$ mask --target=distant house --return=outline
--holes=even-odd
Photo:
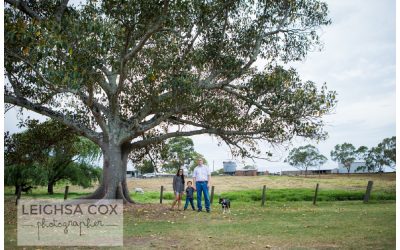
[[[133,177],[138,178],[140,173],[139,172],[133,165],[129,164],[128,164],[127,168],[126,175],[127,178],[131,178]]]
[[[257,170],[255,169],[244,169],[242,170],[236,170],[235,175],[238,176],[257,176]]]
[[[372,171],[368,172],[367,166],[366,168],[365,166],[365,162],[363,162],[359,161],[361,162],[356,162],[352,163],[350,169],[350,173],[372,173]],[[339,173],[341,174],[348,173],[348,169],[342,164],[337,164],[339,165],[338,172]],[[396,167],[392,168],[388,166],[384,166],[382,169],[383,172],[395,172],[395,168]],[[375,169],[375,171],[380,171],[377,169]]]
[[[304,175],[306,172],[307,171],[293,170],[284,170],[286,171],[282,171],[281,174],[281,175],[290,176]],[[311,175],[312,174],[311,170],[308,170],[307,173],[307,175]]]
[[[257,175],[269,175],[269,172],[266,170],[257,170]]]
[[[320,167],[322,168],[316,169],[309,169],[307,170],[307,175],[311,175],[326,174],[337,174],[338,172],[338,168]],[[294,176],[301,175],[305,175],[306,173],[306,171],[304,170],[287,170],[281,172],[281,175]]]
[[[311,170],[309,171],[313,174],[337,174],[338,172],[338,168],[329,169],[325,168],[320,168],[322,169]]]

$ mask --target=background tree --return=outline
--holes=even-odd
[[[36,175],[36,170],[29,158],[28,152],[20,152],[19,156],[16,149],[22,147],[19,145],[25,143],[18,140],[15,135],[11,136],[7,131],[4,135],[4,158],[5,162],[4,175],[4,184],[7,186],[15,186],[15,194],[17,194],[19,187],[31,185],[35,185]]]
[[[151,145],[151,147],[144,147],[133,151],[129,154],[128,158],[132,163],[135,167],[137,169],[142,173],[147,173],[160,172],[161,169],[159,169],[164,161],[163,160],[163,152],[165,152],[165,142],[161,142]]]
[[[289,153],[289,155],[286,159],[285,162],[287,162],[292,166],[300,170],[305,170],[305,176],[307,176],[307,171],[309,167],[315,167],[323,165],[327,160],[327,158],[321,154],[319,152],[317,148],[311,145],[305,145],[307,146],[303,146],[296,148],[292,149]]]
[[[48,188],[48,193],[53,195],[53,188],[59,180],[69,180],[72,184],[81,186],[85,188],[91,186],[92,182],[100,181],[101,173],[97,167],[93,166],[92,162],[98,160],[100,155],[100,151],[97,145],[85,138],[75,136],[71,135],[72,140],[57,142],[53,147],[49,148],[49,156],[42,166],[44,168],[45,176]]]
[[[39,185],[42,183],[43,173],[42,169],[38,166],[33,164],[23,164],[19,165],[5,165],[4,172],[4,184],[7,186],[15,186],[15,194],[19,193],[18,192],[18,188],[25,188],[31,186]]]
[[[37,185],[48,185],[48,194],[53,194],[53,188],[56,183],[61,180],[68,180],[73,184],[87,187],[91,185],[92,181],[98,181],[100,177],[101,172],[90,164],[99,159],[100,153],[99,147],[88,139],[76,135],[73,130],[58,122],[51,120],[41,123],[35,120],[30,120],[26,122],[27,130],[21,133],[12,134],[12,136],[6,135],[5,151],[6,167],[6,177],[8,186],[13,183],[17,186],[30,184]]]
[[[224,173],[223,167],[222,169],[217,170],[212,172],[211,175],[214,176],[219,175],[223,175]]]
[[[232,147],[233,154],[248,157],[261,154],[258,144],[258,139],[274,144],[290,140],[297,135],[313,139],[323,139],[326,135],[323,129],[322,116],[330,112],[335,104],[335,93],[327,91],[325,84],[320,90],[312,81],[302,82],[295,69],[285,69],[277,64],[303,60],[310,49],[320,48],[318,30],[329,23],[327,4],[316,0],[218,1],[171,1],[165,0],[89,1],[81,6],[70,6],[67,1],[19,1],[7,0],[4,11],[5,41],[5,102],[25,108],[60,121],[100,146],[103,156],[103,178],[100,186],[94,193],[86,198],[120,198],[127,202],[131,202],[125,178],[128,157],[132,151],[138,151],[174,137],[207,134],[215,135]],[[266,63],[265,69],[258,69],[253,63],[260,58]]]
[[[141,164],[136,165],[136,167],[140,172],[141,174],[150,173],[154,173],[155,171],[155,167],[153,163],[151,162],[153,161],[147,160],[143,160]]]
[[[162,166],[163,170],[169,172],[176,172],[178,168],[190,163],[192,155],[195,151],[194,150],[194,144],[192,139],[187,137],[174,137],[176,138],[169,139],[166,144],[163,150],[162,157],[165,163]]]
[[[376,171],[380,172],[384,172],[384,167],[387,166],[393,168],[395,168],[396,161],[395,157],[396,157],[396,136],[390,138],[386,138],[375,147],[372,147],[368,152],[365,158],[366,165],[369,171],[376,172]]]
[[[382,150],[384,161],[384,165],[388,166],[394,169],[395,169],[396,161],[396,136],[394,136],[390,138],[385,138],[382,142],[378,144],[378,147]]]
[[[369,170],[373,172],[383,172],[383,168],[386,164],[385,158],[383,153],[383,149],[381,147],[377,146],[378,147],[372,147],[368,152],[368,154],[366,158],[366,165],[368,169]]]
[[[199,159],[203,159],[203,164],[207,166],[209,165],[207,159],[201,154],[195,151],[191,153],[191,160],[189,164],[189,168],[188,169],[191,174],[194,170],[194,169],[198,164],[197,160]]]
[[[161,154],[164,162],[162,166],[163,170],[168,172],[175,173],[177,169],[183,166],[187,167],[189,171],[193,171],[194,167],[198,165],[196,161],[199,158],[204,158],[204,156],[194,150],[194,144],[192,139],[188,137],[176,137],[167,141],[163,150]],[[208,164],[206,160],[204,160],[204,164]]]
[[[257,168],[253,165],[247,165],[243,168],[246,169],[253,170]]]
[[[366,148],[365,146],[361,146],[360,148],[356,149],[352,144],[348,143],[342,143],[344,144],[339,144],[335,146],[334,150],[331,151],[331,156],[332,160],[337,162],[341,164],[347,169],[349,175],[351,169],[351,165],[356,161],[354,160],[360,159],[365,156]]]
[[[354,171],[361,171],[359,170],[365,171],[366,169],[369,173],[371,170],[371,166],[369,163],[368,159],[369,151],[368,147],[364,146],[360,146],[357,150],[356,155],[356,159],[365,164],[361,166],[358,166],[356,170]]]
[[[29,120],[21,123],[20,125],[27,128],[26,132],[13,134],[5,133],[5,147],[4,151],[5,161],[5,185],[15,185],[15,192],[17,192],[18,186],[39,185],[43,185],[45,177],[41,163],[45,161],[49,156],[45,150],[55,144],[57,140],[61,140],[69,138],[72,131],[71,129],[65,126],[61,126],[59,123],[49,122],[41,126],[37,120]]]

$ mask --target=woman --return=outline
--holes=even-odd
[[[184,190],[185,185],[184,174],[183,169],[179,169],[176,175],[174,176],[173,181],[173,187],[175,198],[175,199],[172,204],[171,209],[172,211],[176,203],[178,203],[178,210],[180,210],[181,200]]]

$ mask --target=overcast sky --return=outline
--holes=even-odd
[[[383,138],[394,136],[396,119],[395,110],[396,95],[395,90],[395,19],[396,9],[394,0],[328,0],[328,4],[332,21],[331,25],[323,29],[321,39],[325,43],[322,52],[310,52],[305,61],[293,65],[298,71],[303,80],[311,80],[320,84],[326,82],[328,89],[337,91],[338,104],[334,113],[324,118],[329,138],[325,141],[318,144],[300,139],[294,140],[293,147],[312,143],[330,160],[330,152],[336,144],[348,142],[357,147],[364,145],[368,147],[376,146]],[[215,169],[223,167],[221,161],[230,157],[227,147],[216,147],[216,140],[205,136],[196,136],[194,141],[196,150],[205,155],[211,166],[214,159]],[[269,162],[261,160],[256,160],[256,165],[274,172],[291,168],[283,161],[288,152],[282,147],[275,152],[277,162]],[[338,166],[335,162],[329,160],[324,167],[328,168]]]
[[[368,147],[376,146],[384,138],[394,136],[396,123],[395,114],[395,44],[395,0],[327,0],[329,7],[332,24],[321,31],[321,39],[325,44],[322,52],[309,52],[306,61],[291,65],[297,69],[303,80],[310,80],[319,84],[326,82],[328,89],[337,91],[338,104],[334,113],[324,118],[329,138],[325,141],[319,143],[297,139],[293,142],[293,146],[298,146],[310,143],[316,146],[326,157],[330,159],[330,152],[336,144],[348,142],[357,147],[364,145]],[[222,161],[232,158],[226,145],[217,146],[217,139],[203,135],[193,137],[196,151],[204,155],[212,169],[214,161],[215,169],[222,168]],[[291,168],[283,161],[288,152],[283,147],[275,149],[275,163],[256,159],[256,165],[260,168],[275,172]],[[17,115],[14,109],[5,114],[4,130],[17,133]],[[336,167],[336,163],[330,160],[326,163],[325,168]],[[248,164],[253,164],[251,160],[246,160]],[[269,145],[264,145],[266,150]]]

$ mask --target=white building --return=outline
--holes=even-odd
[[[128,163],[127,167],[126,176],[127,178],[136,177],[136,179],[139,175],[139,171],[133,166],[133,164]]]
[[[368,171],[366,167],[362,169],[365,165],[365,162],[353,162],[350,167],[350,171],[349,173],[368,173]],[[342,164],[340,162],[339,165],[338,173],[348,173],[348,169]],[[361,169],[358,169],[359,168]]]

